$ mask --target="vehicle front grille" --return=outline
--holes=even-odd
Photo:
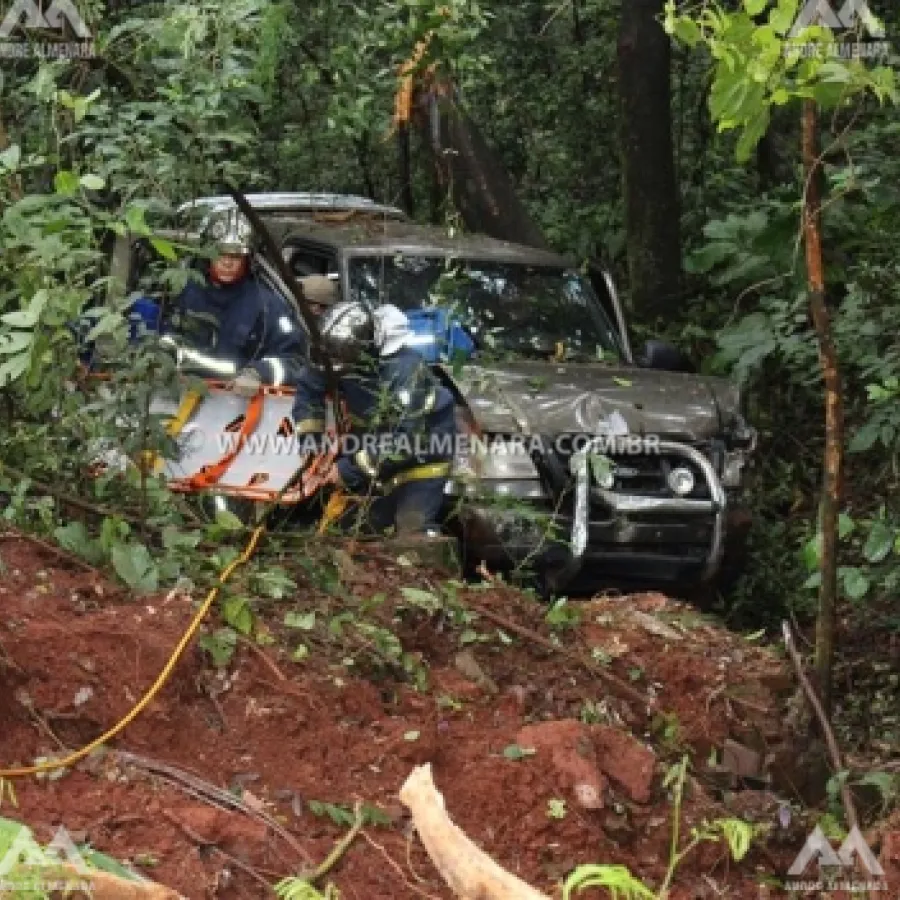
[[[608,451],[604,454],[613,462],[614,483],[610,490],[620,493],[651,498],[672,499],[678,497],[669,486],[668,479],[673,469],[682,468],[690,471],[694,479],[694,487],[690,494],[683,495],[681,499],[710,500],[711,496],[704,474],[696,463],[679,455],[661,452],[617,453]],[[572,452],[558,447],[554,452],[560,464],[568,471]],[[597,485],[592,476],[592,485]]]

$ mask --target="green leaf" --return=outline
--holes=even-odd
[[[34,332],[17,331],[0,334],[0,355],[10,355],[23,352],[32,345],[34,338]]]
[[[203,635],[198,644],[211,655],[214,665],[218,668],[222,668],[228,665],[234,654],[237,643],[238,635],[232,628],[221,628],[211,634]]]
[[[79,186],[79,180],[76,174],[67,170],[63,170],[56,173],[54,177],[54,188],[57,193],[66,196],[74,195],[77,191]]]
[[[167,525],[162,530],[161,536],[163,545],[166,550],[172,551],[184,549],[192,549],[198,546],[202,539],[202,535],[198,532],[184,532],[172,525]]]
[[[868,451],[879,440],[880,430],[877,423],[868,423],[861,428],[853,437],[848,448],[849,452],[854,454]]]
[[[0,320],[5,324],[15,328],[33,328],[37,323],[37,319],[31,310],[17,310],[1,315]]]
[[[869,534],[863,549],[863,555],[869,563],[876,564],[884,561],[891,552],[895,538],[895,531],[882,522],[876,522]]]
[[[619,377],[614,377],[613,380],[617,385],[624,387],[630,387],[634,384],[631,380]]]
[[[294,628],[306,631],[310,631],[314,629],[316,622],[316,612],[307,612],[309,613],[288,612],[285,616],[283,622],[286,627]]]
[[[65,549],[92,562],[100,562],[103,555],[98,542],[92,539],[83,522],[75,521],[56,528],[53,533],[58,543]]]
[[[0,366],[0,387],[13,382],[24,374],[30,365],[30,354],[21,354],[10,359]]]
[[[590,864],[577,867],[569,876],[563,887],[563,900],[570,900],[574,891],[578,893],[591,887],[607,888],[613,900],[656,900],[656,894],[633,875],[627,867],[620,865],[595,865]]]
[[[227,531],[233,532],[243,530],[244,525],[236,515],[227,509],[217,509],[215,517],[216,525]]]
[[[806,543],[803,548],[802,554],[805,565],[808,571],[812,571],[818,568],[821,555],[821,547],[822,545],[821,534],[817,534]]]
[[[893,774],[885,772],[869,772],[854,782],[859,786],[872,786],[876,788],[881,796],[883,803],[889,803],[897,796],[900,791],[900,775]]]
[[[547,817],[555,819],[564,819],[567,813],[565,800],[558,798],[552,798],[548,800],[547,813]]]
[[[21,147],[17,144],[13,144],[0,153],[0,166],[9,171],[14,171],[19,165],[21,158]]]
[[[847,84],[852,81],[852,74],[847,66],[837,61],[829,61],[823,63],[819,68],[817,74],[819,79],[824,83]]]
[[[223,619],[238,632],[246,636],[252,632],[254,619],[252,610],[247,599],[239,597],[229,597],[223,604]]]
[[[760,141],[765,135],[769,126],[771,113],[767,105],[756,110],[746,121],[736,148],[736,157],[739,162],[743,163],[747,161],[755,150]],[[761,102],[763,90],[762,85],[755,85],[753,91],[747,92],[751,102]],[[760,94],[758,98],[753,95]]]
[[[822,580],[821,572],[817,571],[811,574],[803,584],[804,589],[817,589],[821,586]]]
[[[770,14],[769,19],[769,23],[775,32],[779,35],[786,35],[792,27],[798,13],[798,4],[799,0],[779,0],[777,5]]]
[[[111,560],[117,575],[133,590],[140,594],[152,593],[158,589],[158,569],[146,546],[140,543],[117,543],[112,547]]]
[[[143,207],[139,206],[130,206],[126,211],[125,218],[125,222],[131,232],[140,235],[149,235],[149,229],[145,219],[145,211]]]
[[[414,605],[430,611],[438,611],[441,607],[441,601],[434,593],[416,588],[410,587],[402,587],[401,592],[405,599]]]
[[[681,17],[673,21],[672,28],[672,32],[678,41],[687,46],[693,48],[700,40],[702,36],[699,26],[692,20],[686,17]]]
[[[755,17],[762,13],[768,4],[768,0],[744,0],[744,7],[747,14],[752,17]]]
[[[865,596],[870,587],[870,581],[860,569],[856,568],[846,568],[843,573],[843,584],[844,590],[848,598],[852,600],[860,600]]]
[[[515,761],[519,761],[529,756],[536,754],[536,750],[531,748],[523,748],[516,744],[511,744],[506,747],[503,752],[503,756],[507,759]]]
[[[154,249],[165,259],[169,261],[177,261],[177,254],[172,244],[168,241],[158,238],[151,238],[150,242]]]
[[[103,178],[95,174],[86,174],[80,177],[79,181],[82,187],[91,190],[100,190],[107,184]]]
[[[594,481],[599,485],[605,484],[613,469],[614,463],[609,457],[602,454],[589,454],[588,459]]]
[[[849,536],[856,528],[856,524],[850,516],[842,512],[839,516],[839,521],[838,525],[839,529],[839,537],[843,539]]]
[[[140,882],[144,880],[138,874],[112,857],[86,846],[78,846],[79,853],[88,865],[96,869],[119,877],[127,881]]]
[[[723,832],[734,860],[739,862],[746,855],[750,848],[754,834],[754,829],[751,825],[739,819],[730,819],[717,820],[714,824]]]

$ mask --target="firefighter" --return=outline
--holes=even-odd
[[[324,350],[336,371],[338,392],[350,424],[350,438],[341,442],[335,463],[323,482],[364,501],[371,526],[379,531],[393,527],[398,534],[439,535],[445,487],[451,471],[456,424],[454,396],[431,371],[419,353],[404,344],[408,331],[402,312],[382,309],[373,315],[359,302],[342,302],[326,311],[320,322]],[[311,363],[297,383],[293,415],[297,436],[322,436],[325,429],[326,374],[321,368]]]
[[[296,315],[286,300],[263,283],[251,270],[251,225],[236,208],[213,222],[208,234],[216,243],[219,255],[209,264],[204,285],[191,281],[176,300],[170,315],[163,320],[161,344],[174,354],[179,369],[202,377],[225,380],[237,395],[253,397],[263,385],[289,385],[298,378],[303,368],[307,351],[307,340]]]
[[[307,304],[314,315],[318,318],[325,314],[326,310],[340,302],[340,293],[337,281],[322,275],[309,275],[299,280]]]

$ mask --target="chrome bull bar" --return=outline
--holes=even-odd
[[[717,473],[707,458],[695,448],[681,443],[669,441],[654,441],[652,445],[654,452],[679,456],[695,464],[705,478],[710,496],[710,500],[647,497],[620,493],[591,485],[589,457],[595,448],[595,444],[589,444],[575,452],[570,459],[570,470],[575,479],[574,516],[571,535],[572,562],[579,567],[588,543],[591,499],[600,499],[613,513],[622,514],[669,512],[690,515],[714,516],[712,538],[701,576],[702,581],[710,581],[718,572],[724,551],[725,525],[727,498]]]

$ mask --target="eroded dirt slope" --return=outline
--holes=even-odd
[[[354,564],[338,599],[301,585],[296,597],[263,610],[274,642],[262,647],[241,644],[227,669],[217,673],[201,649],[191,648],[158,698],[111,747],[191,774],[274,816],[289,837],[240,812],[216,807],[157,768],[155,774],[111,754],[90,758],[62,777],[16,780],[17,809],[4,805],[3,814],[25,821],[46,841],[57,825],[192,898],[272,897],[271,883],[325,857],[342,831],[317,804],[369,804],[383,813],[350,848],[331,875],[345,899],[450,897],[410,828],[396,793],[415,763],[430,762],[452,818],[501,865],[551,895],[574,865],[591,862],[619,863],[658,886],[668,857],[671,809],[661,778],[684,751],[692,753],[697,777],[688,781],[685,824],[731,815],[769,826],[774,832],[738,865],[729,862],[723,845],[708,845],[684,864],[671,897],[759,898],[761,881],[784,872],[803,842],[803,827],[778,825],[779,802],[764,779],[773,777],[782,790],[804,776],[784,732],[785,705],[792,682],[777,657],[704,621],[688,608],[652,594],[583,603],[580,626],[555,632],[561,645],[601,665],[655,704],[651,712],[621,698],[585,666],[474,615],[462,626],[439,615],[404,609],[399,583],[411,584],[408,569],[372,559]],[[137,600],[30,542],[8,536],[0,545],[0,751],[3,765],[21,764],[89,742],[124,715],[152,683],[188,622],[197,600],[180,594]],[[316,612],[321,617],[349,609],[376,590],[388,597],[376,614],[429,668],[429,686],[418,689],[398,672],[344,664],[358,646],[304,633],[310,653],[301,663],[290,659],[298,634],[283,626],[285,612]],[[471,592],[471,600],[553,641],[542,607],[502,586]],[[729,738],[758,751],[764,765],[755,780],[737,783]],[[420,589],[433,590],[435,582],[420,574]]]

